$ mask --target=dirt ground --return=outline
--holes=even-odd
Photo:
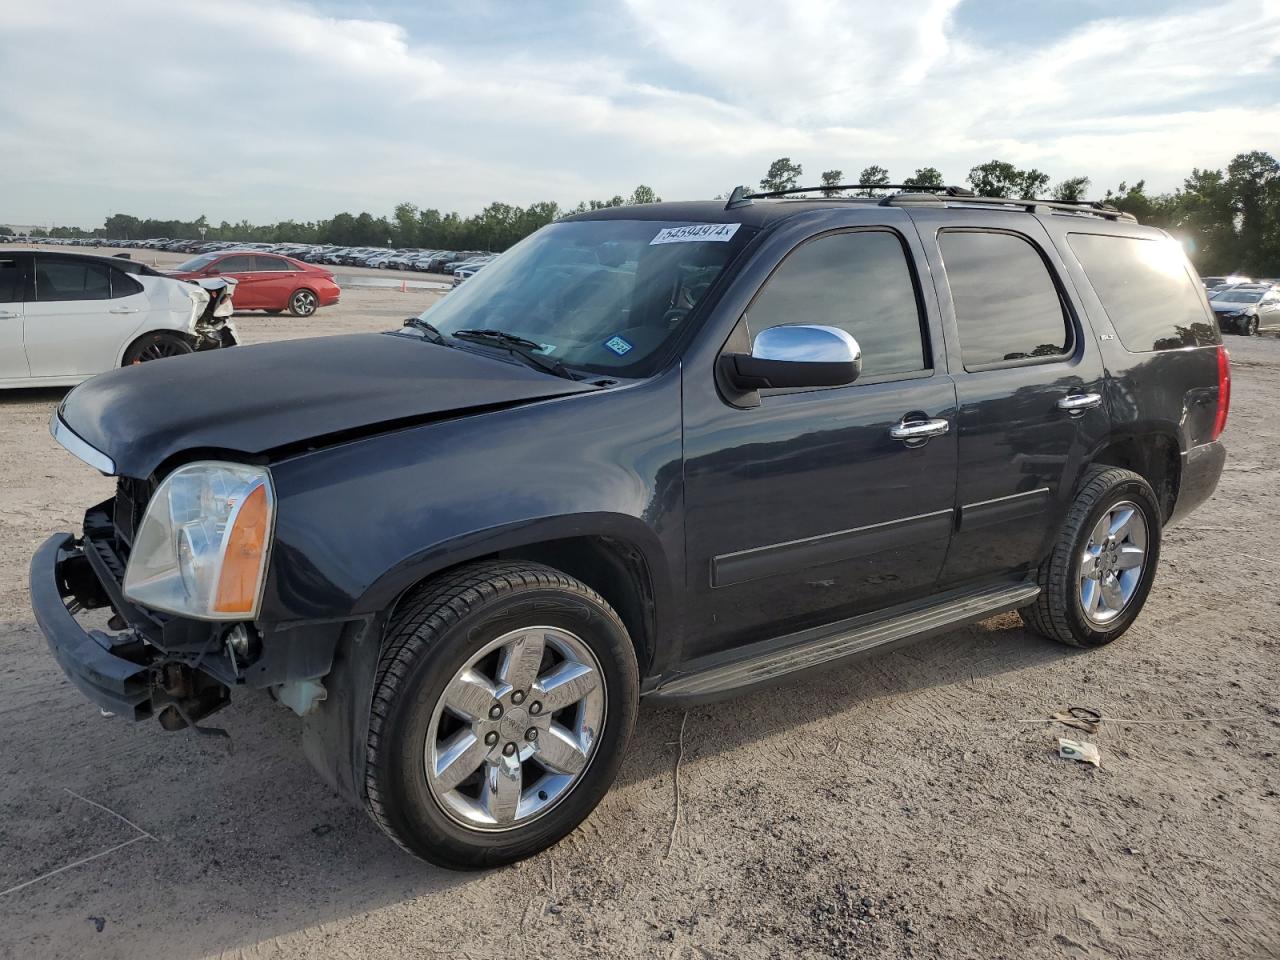
[[[215,719],[231,733],[231,744],[100,717],[57,669],[30,615],[25,573],[32,550],[52,531],[77,529],[84,507],[109,495],[113,485],[54,445],[45,426],[63,391],[13,391],[0,395],[0,892],[0,956],[188,960],[201,957],[595,957],[1250,958],[1280,957],[1280,523],[1280,426],[1280,341],[1232,338],[1234,390],[1227,469],[1215,498],[1167,536],[1163,564],[1145,613],[1121,641],[1095,652],[1074,651],[1031,636],[1011,614],[890,654],[856,661],[817,677],[686,713],[645,704],[620,780],[585,826],[553,850],[513,868],[473,875],[443,872],[410,859],[321,783],[298,752],[298,720],[264,698],[241,697]],[[354,289],[312,322],[247,314],[237,321],[246,341],[392,327],[436,294]],[[1041,718],[1070,705],[1092,706],[1110,718],[1092,738],[1102,750],[1100,770],[1056,758],[1057,736],[1084,736]]]

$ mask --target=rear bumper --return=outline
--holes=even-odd
[[[1181,456],[1182,461],[1177,500],[1171,515],[1166,525],[1176,523],[1209,498],[1215,490],[1224,468],[1226,453],[1224,444],[1219,440],[1193,447]]]
[[[37,551],[30,564],[30,594],[36,622],[45,636],[52,654],[70,681],[91,701],[101,708],[132,719],[143,719],[151,714],[151,679],[149,665],[123,657],[124,652],[136,653],[139,645],[132,637],[108,634],[95,630],[85,630],[76,620],[67,606],[66,598],[91,595],[100,589],[77,541],[69,532],[52,535]]]

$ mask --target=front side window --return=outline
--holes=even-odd
[[[37,257],[35,261],[35,298],[37,302],[108,299],[110,295],[110,270],[106,265],[85,261],[66,261]]]
[[[1172,239],[1144,239],[1114,235],[1069,234],[1068,241],[1125,348],[1132,353],[1218,344],[1221,340],[1217,325],[1208,315],[1180,247]],[[1245,291],[1227,290],[1215,300],[1230,302]]]
[[[830,326],[845,330],[859,342],[863,360],[861,379],[921,372],[930,367],[914,283],[901,241],[892,232],[877,230],[831,234],[807,241],[790,254],[771,275],[745,315],[752,338],[765,329],[784,324],[809,324]]]
[[[217,269],[223,274],[234,273],[251,272],[255,270],[254,259],[253,255],[235,255],[226,257],[216,264]]]
[[[1071,325],[1057,288],[1040,253],[1028,240],[1011,233],[950,230],[939,233],[938,241],[954,308],[964,367],[969,370],[1037,358],[1058,358],[1069,352],[1072,342]]]
[[[740,224],[698,223],[633,220],[587,220],[555,223],[539,230],[491,262],[421,315],[447,336],[461,330],[500,330],[538,344],[538,352],[573,368],[625,376],[645,376],[685,330],[715,282],[755,233],[754,229]]]

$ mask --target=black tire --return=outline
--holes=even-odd
[[[288,310],[293,316],[305,318],[314,314],[319,306],[318,297],[315,292],[307,288],[300,288],[291,294],[288,304]]]
[[[1036,574],[1042,591],[1033,603],[1018,610],[1025,624],[1033,632],[1073,646],[1096,647],[1113,641],[1125,632],[1140,613],[1150,590],[1158,564],[1160,550],[1162,515],[1154,492],[1144,477],[1125,469],[1100,465],[1093,467],[1085,474],[1054,546]],[[1085,615],[1079,596],[1079,582],[1084,551],[1092,530],[1111,507],[1125,501],[1133,502],[1141,510],[1147,531],[1147,548],[1140,579],[1132,596],[1119,614],[1107,624],[1096,624]]]
[[[366,810],[381,829],[407,852],[449,869],[485,869],[511,863],[545,850],[576,828],[594,809],[615,779],[634,725],[640,684],[634,648],[622,621],[600,595],[577,580],[540,563],[500,561],[470,564],[423,585],[401,602],[389,626],[377,676],[370,720],[365,787]],[[491,640],[530,622],[570,629],[591,648],[600,665],[607,700],[600,737],[585,771],[560,802],[528,823],[502,832],[469,829],[448,816],[429,788],[422,760],[430,719],[446,686],[469,658]]]
[[[178,334],[160,331],[156,331],[142,336],[128,347],[123,357],[122,366],[128,366],[149,361],[188,354],[195,351],[190,341]]]

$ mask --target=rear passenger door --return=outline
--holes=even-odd
[[[912,213],[929,253],[957,392],[958,464],[956,529],[939,586],[956,586],[969,580],[1019,576],[1039,563],[1070,502],[1081,465],[1109,431],[1102,360],[1086,320],[1077,314],[1064,268],[1038,219],[1032,215],[954,208]]]
[[[258,309],[262,307],[259,286],[263,279],[256,269],[255,256],[251,254],[235,254],[226,257],[214,265],[219,275],[233,277],[237,282],[233,296],[233,305],[238,309]]]
[[[254,283],[256,300],[265,309],[283,310],[287,307],[288,301],[297,280],[298,269],[282,257],[269,255],[256,255],[254,258],[257,275]]]
[[[112,300],[112,268],[101,261],[36,253],[34,257],[34,268],[29,279],[24,314],[24,341],[31,377],[68,377],[87,376],[113,368],[128,336],[140,323],[145,297],[138,298],[142,303],[123,298],[118,302]]]
[[[23,341],[23,297],[24,275],[31,259],[29,255],[17,254],[0,255],[0,380],[26,378],[29,373]]]

